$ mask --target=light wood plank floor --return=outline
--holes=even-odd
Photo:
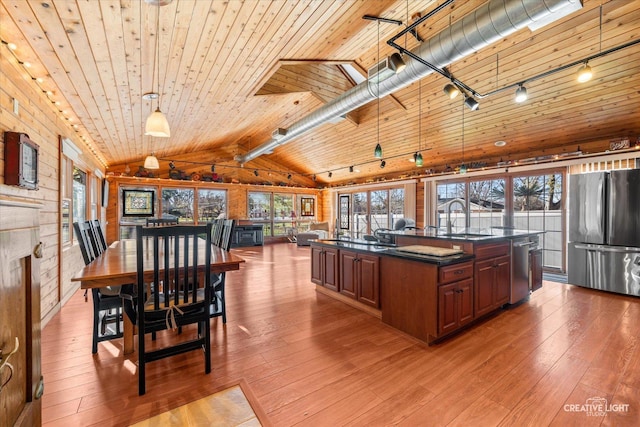
[[[374,317],[316,292],[310,280],[309,250],[285,243],[234,251],[247,260],[241,271],[227,274],[228,324],[223,326],[220,319],[212,321],[213,373],[204,376],[203,357],[196,352],[154,362],[148,366],[146,396],[137,396],[136,356],[122,358],[119,340],[99,344],[98,355],[91,355],[91,302],[85,302],[79,290],[45,328],[42,337],[44,378],[43,417],[45,426],[108,425],[128,425],[209,395],[224,385],[244,380],[273,425],[334,426],[338,425],[371,426],[398,424],[408,426],[581,425],[640,426],[640,299],[548,282],[525,303],[507,310],[438,345],[429,347],[387,326]],[[600,398],[614,405],[604,414],[586,414],[584,405]]]

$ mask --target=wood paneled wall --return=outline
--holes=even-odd
[[[0,51],[0,141],[0,193],[36,200],[42,203],[43,207],[40,211],[40,238],[44,245],[44,255],[40,263],[41,279],[41,313],[44,324],[59,309],[60,303],[67,295],[71,295],[77,287],[68,280],[83,264],[81,255],[77,245],[60,248],[59,159],[59,135],[68,138],[87,153],[91,152],[84,145],[72,128],[70,123],[64,120],[55,107],[38,88],[7,53],[3,47]],[[28,190],[4,184],[4,131],[27,133],[34,142],[39,145],[39,191]],[[91,156],[81,159],[93,169],[100,167]],[[19,106],[17,115],[13,110],[13,99],[17,100]]]

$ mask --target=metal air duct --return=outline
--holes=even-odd
[[[422,43],[411,52],[437,67],[442,68],[490,44],[499,40],[536,21],[546,18],[566,6],[573,4],[581,0],[491,0],[430,39]],[[346,114],[374,100],[379,96],[386,96],[432,73],[432,69],[408,56],[405,60],[406,66],[404,70],[379,83],[367,81],[361,83],[291,125],[287,130],[285,136],[277,140],[271,139],[243,155],[236,156],[235,160],[243,164],[273,150],[312,129]]]

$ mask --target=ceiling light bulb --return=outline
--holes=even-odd
[[[592,79],[593,73],[591,67],[586,63],[582,65],[578,71],[578,75],[577,78],[578,82],[583,83],[588,81]]]
[[[378,143],[375,148],[374,153],[374,157],[378,159],[381,158],[382,158],[383,153],[382,152],[382,148],[380,144]]]
[[[15,50],[17,49],[17,45],[13,43],[8,43],[7,45],[10,50]]]
[[[525,87],[521,85],[520,86],[516,91],[515,100],[515,101],[519,103],[521,103],[527,100],[528,98],[527,91]]]
[[[454,85],[450,83],[446,85],[445,85],[443,89],[444,93],[450,98],[448,99],[454,99],[459,93],[459,89]]]
[[[474,98],[469,96],[470,97],[466,97],[464,103],[469,109],[473,111],[478,109],[479,108],[479,104]]]

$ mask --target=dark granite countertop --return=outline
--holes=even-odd
[[[389,231],[386,235],[391,236],[409,236],[441,239],[445,240],[468,241],[474,243],[479,243],[485,241],[492,241],[504,239],[514,239],[536,235],[545,233],[540,231],[531,231],[515,229],[501,228],[478,229],[472,228],[447,233],[445,229],[413,229],[397,231]]]
[[[373,242],[361,240],[326,239],[324,240],[315,240],[311,241],[312,245],[318,245],[326,247],[333,247],[339,249],[346,249],[362,253],[368,253],[374,255],[385,255],[417,261],[440,265],[445,265],[463,262],[474,258],[474,254],[463,254],[440,257],[436,256],[425,255],[396,251],[396,245],[390,244],[380,244]]]

